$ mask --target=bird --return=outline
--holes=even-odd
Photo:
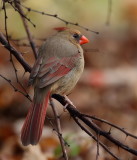
[[[81,45],[90,42],[85,36],[81,34],[81,32],[75,29],[63,27],[54,28],[59,32],[47,38],[45,42],[41,45],[38,51],[38,56],[31,71],[28,83],[29,87],[30,85],[34,86],[34,95],[33,100],[30,107],[24,123],[21,132],[21,141],[24,146],[30,145],[36,145],[39,141],[42,134],[46,112],[48,104],[49,99],[53,94],[68,95],[76,85],[84,69],[84,59],[83,50]]]

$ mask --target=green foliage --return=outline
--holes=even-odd
[[[58,145],[55,150],[54,153],[56,157],[60,157],[62,153],[61,145]]]
[[[70,145],[70,153],[69,153],[71,157],[75,157],[75,156],[79,155],[80,151],[80,147],[79,144],[75,143],[77,142],[72,142]]]
[[[65,137],[65,142],[70,145],[68,146],[70,147],[65,147],[67,148],[67,152],[69,157],[75,157],[79,155],[81,147],[80,149],[80,147],[78,142],[74,137],[74,135],[70,134]],[[54,153],[56,157],[58,157],[62,156],[62,152],[61,145],[58,145],[55,150]]]

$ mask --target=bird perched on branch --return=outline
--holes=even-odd
[[[61,27],[55,29],[58,30],[58,33],[48,38],[44,43],[39,49],[38,57],[32,69],[29,80],[29,85],[34,85],[34,96],[33,101],[31,105],[21,132],[21,138],[22,144],[26,146],[30,144],[35,145],[37,144],[41,136],[47,109],[49,97],[53,94],[68,95],[73,88],[74,88],[82,73],[84,68],[84,63],[83,50],[81,47],[82,44],[90,42],[85,36],[83,36],[78,30]]]

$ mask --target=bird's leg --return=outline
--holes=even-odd
[[[65,95],[65,97],[64,95],[66,102],[67,100],[66,106],[65,104],[64,108],[65,110],[68,104],[69,104],[76,108],[75,106],[69,98]]]

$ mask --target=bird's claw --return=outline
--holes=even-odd
[[[67,103],[66,104],[64,107],[65,110],[69,104],[76,108],[74,104],[73,104],[71,100],[70,102],[70,100],[66,95],[64,96]]]

